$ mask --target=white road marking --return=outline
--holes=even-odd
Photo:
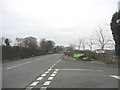
[[[37,78],[37,80],[42,80],[43,78],[44,77],[41,77]]]
[[[38,80],[37,82],[33,82],[30,86],[36,86],[39,82]]]
[[[51,81],[47,81],[42,85],[49,85]]]
[[[57,71],[60,69],[55,69]]]
[[[52,72],[55,74],[58,72],[56,71]]]
[[[109,76],[120,80],[120,76],[112,75]]]
[[[51,71],[53,69],[48,69],[48,71]]]
[[[44,77],[42,76],[46,76],[46,74],[42,74],[41,76]]]
[[[20,64],[13,66],[6,68],[7,70],[18,67],[29,63],[31,62],[30,61]]]
[[[51,74],[51,76],[55,76],[57,74]]]
[[[61,58],[60,60],[53,64],[54,65],[50,67],[53,67],[61,61]]]
[[[48,80],[52,80],[53,78],[54,77],[49,77]]]
[[[46,90],[48,88],[46,87],[41,87],[40,90]]]
[[[33,87],[28,87],[24,90],[29,90],[33,89]]]
[[[41,87],[42,89],[46,89],[48,87]]]
[[[48,71],[45,72],[46,74],[50,72]]]
[[[104,71],[102,70],[98,70],[86,69],[58,69],[61,70],[73,70],[84,71]]]

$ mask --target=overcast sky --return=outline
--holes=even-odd
[[[1,17],[0,27],[2,30],[2,36],[10,38],[11,40],[15,40],[16,37],[21,37],[23,38],[29,36],[33,36],[37,38],[39,41],[42,37],[43,38],[49,39],[55,41],[56,44],[69,45],[72,41],[76,40],[80,37],[82,37],[86,36],[90,33],[93,33],[98,26],[101,25],[106,25],[110,23],[112,16],[118,9],[118,1],[120,0],[1,0],[0,3],[0,9],[1,7],[0,16]]]

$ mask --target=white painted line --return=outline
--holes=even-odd
[[[45,74],[40,75],[43,77],[47,75]]]
[[[38,82],[34,82],[29,86],[35,86],[40,82],[36,81]]]
[[[48,88],[46,87],[41,87],[40,90],[46,90]]]
[[[52,80],[53,78],[54,77],[49,77],[48,80]]]
[[[57,71],[60,69],[55,69]]]
[[[55,76],[57,74],[51,74],[51,76]]]
[[[98,70],[86,69],[58,69],[61,70],[73,70],[84,71],[104,71],[102,70]]]
[[[51,71],[53,69],[48,69],[48,71]]]
[[[112,75],[109,76],[120,80],[120,76]]]
[[[48,71],[45,72],[46,74],[50,72]]]
[[[13,66],[6,68],[7,70],[18,67],[29,63],[31,62],[30,61],[20,64]]]
[[[49,68],[52,69],[52,67]]]
[[[24,90],[29,90],[33,89],[33,87],[28,87]]]
[[[40,87],[43,89],[47,89],[47,87]]]
[[[49,85],[51,81],[47,81],[42,85]]]
[[[43,78],[44,77],[41,77],[37,78],[37,80],[42,80]]]
[[[58,72],[56,71],[52,72],[55,74]]]
[[[53,64],[52,68],[53,67],[61,61],[61,59],[54,64]]]

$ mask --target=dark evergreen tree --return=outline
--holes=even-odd
[[[120,56],[120,33],[119,35],[120,31],[120,28],[118,27],[120,27],[117,22],[118,19],[120,19],[120,11],[113,14],[115,15],[112,16],[111,25],[110,23],[111,27],[111,28],[114,40],[115,40],[115,47],[116,55],[119,56]]]

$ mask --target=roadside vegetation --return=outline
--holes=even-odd
[[[64,47],[62,46],[55,45],[54,41],[50,40],[42,39],[38,42],[36,38],[34,37],[17,38],[16,37],[16,41],[14,45],[11,45],[11,42],[13,42],[9,39],[4,37],[3,39],[2,37],[2,43],[1,48],[2,46],[2,60],[3,62],[15,60],[27,58],[37,56],[49,54],[56,53],[61,53],[63,51]]]

